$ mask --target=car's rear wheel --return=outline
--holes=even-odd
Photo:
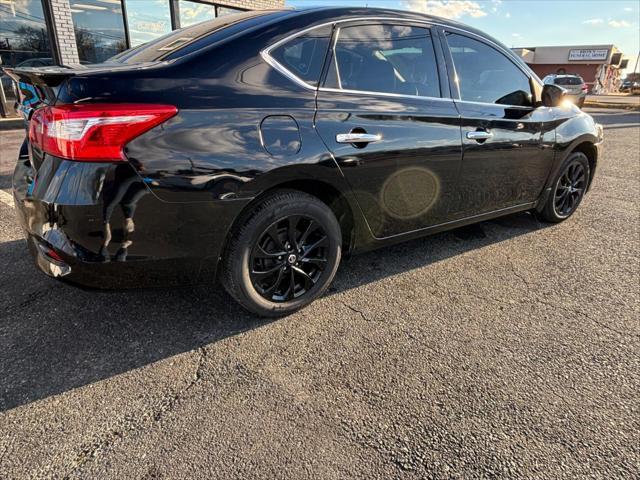
[[[589,162],[585,154],[578,152],[574,152],[565,161],[554,181],[552,191],[548,198],[543,208],[538,214],[539,218],[545,221],[556,223],[560,222],[570,217],[577,209],[583,198],[589,183],[590,173]]]
[[[246,217],[242,218],[231,234],[223,259],[222,282],[228,292],[246,309],[261,316],[275,317],[285,315],[306,306],[321,295],[333,280],[341,258],[341,232],[339,224],[330,208],[318,199],[302,192],[286,190],[271,194],[258,203]]]

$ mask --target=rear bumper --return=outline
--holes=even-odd
[[[124,288],[197,283],[214,279],[217,264],[228,230],[244,203],[239,201],[217,201],[193,203],[170,203],[158,199],[145,182],[128,163],[115,164],[71,162],[53,157],[47,157],[34,179],[32,167],[24,156],[18,161],[13,178],[13,192],[18,218],[26,234],[29,249],[40,269],[47,274],[84,286],[98,288]]]

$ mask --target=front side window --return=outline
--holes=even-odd
[[[317,86],[321,73],[329,43],[331,36],[331,26],[327,26],[315,29],[302,35],[296,37],[276,48],[270,53],[271,57],[296,76],[310,85]]]
[[[326,86],[348,90],[397,94],[415,96],[440,97],[440,87],[434,48],[430,29],[405,25],[387,25],[379,24],[341,28],[338,32],[332,61],[328,73]]]
[[[531,106],[531,88],[528,77],[511,61],[502,53],[484,43],[462,35],[447,33],[447,40],[456,71],[457,80],[460,91],[461,100],[486,103],[493,103],[506,105]]]

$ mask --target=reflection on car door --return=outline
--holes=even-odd
[[[459,116],[451,99],[440,98],[442,89],[436,56],[442,58],[442,52],[435,52],[430,29],[406,24],[371,24],[373,23],[340,25],[334,34],[334,46],[328,58],[326,80],[318,92],[316,120],[316,128],[325,143],[333,154],[352,189],[374,235],[380,239],[447,221],[448,203],[456,194],[456,180],[461,160],[461,148]]]
[[[458,216],[469,216],[533,202],[539,197],[551,168],[554,137],[551,124],[546,121],[545,109],[536,109],[532,104],[531,85],[529,77],[510,59],[495,48],[482,41],[457,33],[446,32],[444,36],[449,48],[448,64],[456,106],[462,118],[463,161],[460,176],[460,196]]]

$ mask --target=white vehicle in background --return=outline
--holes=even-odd
[[[566,90],[566,96],[581,109],[583,107],[588,90],[588,87],[580,75],[570,74],[552,74],[544,77],[543,82],[546,84],[551,84],[559,86]]]

